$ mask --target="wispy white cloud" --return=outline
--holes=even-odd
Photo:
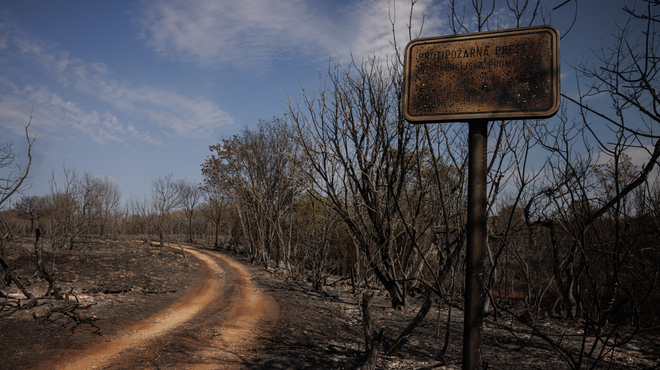
[[[90,66],[76,59],[58,76],[64,84],[72,86],[76,90],[91,94],[125,112],[149,118],[149,121],[158,125],[166,132],[189,137],[196,137],[212,134],[214,128],[233,123],[233,118],[214,103],[204,98],[193,99],[168,90],[148,86],[134,87],[127,83],[118,81],[108,75],[112,74],[105,65],[98,63]]]
[[[145,2],[136,14],[135,21],[141,29],[141,36],[149,47],[161,56],[208,67],[229,67],[260,70],[267,69],[274,60],[293,58],[309,58],[313,61],[327,61],[329,57],[346,61],[351,55],[360,58],[375,54],[381,55],[391,54],[392,27],[390,17],[394,19],[399,42],[405,45],[408,37],[409,7],[405,3],[395,6],[394,2],[387,0],[366,0],[342,2],[334,2],[299,0],[282,0],[275,2],[267,0],[220,1],[211,0],[168,0],[155,2]],[[413,21],[413,29],[421,25],[422,13],[426,14],[425,26],[428,30],[437,28],[441,23],[435,12],[430,9],[431,0],[423,0],[416,3]]]
[[[134,126],[132,122],[129,122],[127,126],[127,130],[133,138],[137,138],[143,141],[154,145],[163,146],[163,142],[159,139],[153,136],[148,132],[141,132]]]
[[[61,136],[65,128],[69,128],[88,137],[97,143],[104,143],[108,141],[122,142],[126,132],[116,117],[108,112],[102,113],[94,111],[85,111],[72,102],[63,100],[59,95],[49,91],[47,87],[41,87],[35,90],[30,84],[18,93],[8,94],[0,94],[0,124],[20,134],[28,122],[30,113],[34,106],[34,115],[31,125],[33,131],[47,136],[56,137]]]
[[[12,80],[12,76],[0,71],[0,125],[16,130],[24,126],[32,105],[40,114],[40,130],[55,133],[57,127],[69,127],[98,142],[113,141],[122,142],[130,136],[154,144],[160,144],[161,140],[148,133],[150,127],[164,135],[195,137],[212,135],[214,128],[233,123],[233,118],[214,103],[204,98],[191,98],[169,90],[147,86],[134,86],[127,82],[118,80],[111,69],[103,63],[90,63],[72,56],[66,51],[44,42],[20,29],[17,24],[0,23],[0,40],[7,40],[0,47],[20,59],[33,63],[63,86],[94,97],[109,104],[109,109],[117,109],[117,113],[86,110],[81,106],[62,98],[46,86],[35,88],[29,85],[21,88]],[[124,127],[117,116],[120,111],[144,121]]]

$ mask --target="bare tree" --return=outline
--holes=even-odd
[[[113,217],[118,208],[121,194],[117,184],[107,177],[96,175],[88,172],[80,173],[74,168],[63,167],[64,180],[58,183],[54,171],[50,183],[51,193],[45,200],[48,224],[44,237],[52,237],[53,243],[62,238],[68,239],[69,248],[73,248],[76,238],[81,235],[104,235],[107,231],[107,225]]]
[[[351,232],[352,236],[370,263],[370,268],[390,294],[393,307],[405,305],[405,293],[401,282],[403,276],[398,264],[400,250],[396,242],[396,212],[392,198],[400,195],[405,185],[403,181],[408,171],[405,154],[412,132],[397,111],[398,96],[395,88],[398,77],[398,62],[382,62],[375,57],[360,64],[354,62],[347,68],[335,67],[328,72],[329,85],[324,85],[312,96],[305,94],[299,102],[290,99],[287,108],[287,115],[296,131],[297,142],[311,165],[309,176],[310,190],[336,212]]]
[[[13,142],[4,142],[0,143],[0,169],[2,172],[2,177],[0,177],[0,210],[11,196],[18,192],[26,185],[25,180],[27,179],[32,162],[31,149],[36,139],[36,135],[31,139],[28,131],[32,118],[32,112],[29,121],[25,128],[25,136],[28,145],[27,150],[27,163],[22,166],[17,161],[17,153]]]
[[[206,201],[202,206],[200,210],[203,216],[213,224],[214,238],[214,242],[213,246],[217,249],[220,248],[219,234],[221,229],[226,222],[225,219],[227,216],[225,211],[226,207],[226,202],[222,192],[213,187],[204,187],[204,197]]]
[[[96,177],[98,182],[96,191],[98,192],[98,202],[96,212],[98,216],[98,226],[97,224],[98,235],[103,236],[107,234],[108,230],[108,225],[118,211],[119,209],[119,203],[121,199],[121,192],[118,185],[109,178],[100,176],[102,177]]]
[[[193,224],[194,218],[199,208],[202,197],[202,192],[199,185],[185,181],[180,182],[181,190],[180,188],[181,196],[181,205],[185,214],[188,224],[187,228],[188,240],[189,243],[194,243],[194,231]]]
[[[151,202],[156,218],[156,228],[160,245],[163,246],[164,241],[164,237],[167,233],[168,223],[168,217],[171,217],[171,212],[181,204],[181,187],[180,182],[172,180],[173,174],[169,173],[152,181],[152,187]]]
[[[146,243],[148,239],[151,231],[151,226],[155,217],[150,201],[145,195],[141,198],[132,197],[129,201],[128,209],[130,209],[131,218],[131,222],[134,226],[133,231],[131,232],[141,234]]]
[[[30,233],[34,232],[35,226],[35,221],[44,214],[44,203],[42,198],[38,196],[23,196],[14,204],[14,208],[21,218],[22,217],[27,218],[30,222]]]
[[[50,193],[47,198],[48,218],[48,229],[45,235],[51,238],[51,246],[54,250],[68,243],[68,248],[72,249],[74,247],[75,239],[84,231],[84,227],[87,220],[81,210],[84,200],[82,189],[77,183],[79,179],[79,174],[74,167],[74,170],[63,165],[64,182],[57,183],[54,169],[51,174],[51,180],[49,181]]]
[[[278,123],[278,118],[271,121],[261,121],[257,130],[253,131],[246,129],[232,138],[222,139],[220,143],[209,147],[215,154],[206,160],[202,170],[206,187],[223,192],[239,217],[245,238],[248,242],[248,253],[254,262],[267,265],[274,259],[276,266],[280,266],[286,253],[287,244],[285,240],[284,222],[286,215],[291,211],[292,199],[296,194],[295,184],[290,175],[292,163],[290,159],[292,145]]]
[[[25,136],[28,144],[27,153],[27,163],[23,167],[17,162],[17,154],[13,142],[4,142],[0,143],[0,173],[2,173],[0,180],[0,211],[4,208],[5,203],[16,193],[21,191],[25,185],[25,181],[28,176],[32,161],[31,152],[32,145],[36,139],[36,135],[31,139],[29,135],[28,129],[31,123],[32,117],[32,112],[29,121],[25,128]],[[33,295],[27,291],[19,278],[12,272],[12,268],[6,258],[5,241],[8,231],[5,230],[4,224],[0,224],[0,258],[0,287],[4,287],[6,282],[14,282],[25,295],[29,298],[33,298]]]

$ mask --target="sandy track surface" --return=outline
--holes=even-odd
[[[44,363],[40,368],[76,370],[81,369],[118,369],[175,368],[198,369],[239,368],[244,362],[251,342],[262,323],[276,320],[279,315],[279,306],[275,300],[260,290],[252,280],[247,269],[239,263],[218,252],[197,250],[186,247],[186,251],[202,262],[202,278],[200,284],[190,288],[184,297],[167,308],[127,329],[123,334],[105,338],[104,342],[96,344],[82,350],[72,350],[62,356],[60,363]]]

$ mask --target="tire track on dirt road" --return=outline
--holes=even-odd
[[[275,321],[279,315],[279,306],[275,300],[263,292],[252,280],[247,268],[221,253],[184,247],[186,251],[201,262],[202,281],[181,299],[162,311],[129,327],[124,334],[107,338],[102,342],[80,351],[70,351],[59,363],[43,364],[44,368],[73,370],[86,369],[123,369],[167,366],[184,367],[188,369],[217,369],[219,365],[232,367],[243,362],[247,346],[254,336],[254,332],[262,321]]]

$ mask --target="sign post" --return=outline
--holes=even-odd
[[[405,50],[402,110],[405,118],[412,123],[469,122],[468,204],[464,323],[463,356],[463,369],[480,369],[482,364],[483,316],[485,292],[483,283],[485,250],[487,239],[487,136],[489,120],[535,119],[551,117],[558,111],[560,91],[559,31],[551,25],[508,30],[418,39],[410,42]]]
[[[467,225],[466,275],[464,316],[463,369],[481,369],[484,307],[484,286],[483,282],[485,249],[487,240],[487,145],[488,120],[474,120],[469,123],[468,143],[469,147],[468,157],[468,202]]]

